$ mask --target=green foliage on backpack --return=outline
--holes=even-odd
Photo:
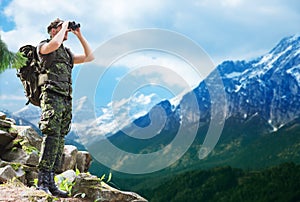
[[[24,57],[19,53],[14,53],[8,50],[7,46],[4,41],[1,40],[1,36],[0,38],[0,73],[4,72],[7,69],[11,68],[15,68],[17,69],[23,66],[26,62],[26,58]]]

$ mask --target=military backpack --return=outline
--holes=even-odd
[[[20,48],[19,51],[26,58],[27,58],[26,64],[24,66],[17,70],[17,75],[20,79],[23,85],[25,92],[25,94],[28,99],[26,106],[30,103],[36,106],[40,106],[40,99],[41,89],[39,85],[38,84],[39,75],[41,70],[41,67],[39,59],[37,53],[37,49],[35,46],[29,45],[25,45]]]

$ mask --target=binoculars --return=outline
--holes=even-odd
[[[77,30],[75,29],[80,28],[80,24],[75,22],[74,20],[73,22],[69,22],[68,29]]]

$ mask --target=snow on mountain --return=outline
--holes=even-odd
[[[21,109],[17,111],[12,113],[13,116],[19,117],[28,121],[33,124],[33,125],[38,126],[38,121],[39,123],[41,111],[39,107],[34,106],[30,104],[31,105],[27,105]]]
[[[229,61],[222,63],[218,68],[221,74],[224,84],[226,90],[229,112],[228,116],[233,116],[248,117],[256,113],[260,114],[264,118],[275,127],[281,126],[291,121],[300,115],[299,93],[300,89],[300,76],[300,56],[299,52],[300,48],[300,36],[293,36],[282,39],[278,45],[267,54],[255,60],[247,62],[245,61],[239,61],[235,62]]]
[[[88,141],[86,137],[91,138],[95,136],[99,136],[110,135],[114,133],[133,122],[136,118],[141,116],[145,114],[156,104],[161,100],[156,94],[145,95],[140,93],[137,93],[127,99],[123,99],[110,102],[107,106],[100,108],[99,111],[101,111],[99,116],[96,116],[95,109],[90,101],[85,97],[82,98],[74,102],[74,116],[72,125],[72,129],[76,132],[83,142]]]
[[[144,116],[135,120],[135,124],[144,127],[151,124],[150,115],[155,111],[155,107],[159,106],[164,109],[160,116],[155,118],[163,120],[165,125],[163,130],[171,130],[172,127],[176,128],[183,123],[190,124],[205,124],[214,121],[218,124],[222,124],[222,116],[227,116],[224,118],[234,117],[246,122],[253,117],[260,117],[272,126],[274,130],[292,121],[300,116],[300,84],[299,80],[300,76],[300,36],[293,36],[282,39],[269,53],[251,61],[226,61],[221,64],[203,81],[191,92],[187,93],[179,98],[174,98],[168,103],[163,101],[155,106]],[[195,96],[197,100],[197,106],[191,104]],[[222,85],[218,82],[218,78],[222,80]],[[167,113],[167,118],[161,118]],[[212,117],[221,117],[217,118],[212,119]]]

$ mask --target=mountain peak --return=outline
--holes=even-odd
[[[291,50],[294,50],[299,52],[300,42],[300,35],[293,35],[284,38],[268,53],[272,54],[276,54]]]

